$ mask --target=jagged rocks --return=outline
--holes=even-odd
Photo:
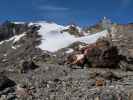
[[[117,48],[115,43],[111,44],[104,40],[101,40],[96,43],[89,45],[78,42],[71,45],[67,48],[63,48],[62,50],[55,53],[49,53],[43,54],[41,49],[34,48],[39,44],[40,39],[38,39],[37,31],[40,27],[30,26],[30,30],[26,34],[26,36],[16,43],[21,46],[15,50],[10,50],[10,46],[12,46],[12,43],[10,41],[0,45],[0,55],[1,63],[0,61],[1,70],[7,70],[4,74],[14,80],[17,84],[16,89],[12,89],[12,87],[8,87],[0,91],[0,100],[2,97],[6,100],[13,100],[17,98],[19,100],[23,100],[23,96],[25,100],[42,100],[47,99],[49,100],[54,99],[67,100],[65,99],[72,100],[84,100],[86,97],[86,100],[127,100],[128,96],[126,90],[133,89],[133,75],[132,71],[126,71],[120,70],[123,68],[129,68],[127,62],[130,63],[133,61],[131,59],[127,59],[127,57],[120,56],[118,51],[122,48]],[[70,64],[74,64],[73,68],[75,67],[77,68],[73,69],[64,64],[65,57],[72,55],[72,59],[68,58]],[[127,56],[125,48],[120,54]],[[129,94],[129,100],[132,100],[132,90]],[[65,53],[64,51],[68,51],[69,49],[73,49],[72,52]],[[79,67],[83,65],[90,68],[84,68],[82,69]],[[112,69],[110,68],[116,68],[121,67],[121,69]],[[122,60],[119,65],[118,63],[120,59]],[[22,72],[23,73],[17,73],[18,70]],[[119,67],[121,63],[124,66]],[[24,83],[27,86],[20,85]],[[132,55],[132,48],[130,52]],[[98,67],[105,67],[103,68],[96,68]],[[12,69],[15,71],[8,71]],[[7,55],[4,58],[3,55]],[[33,60],[29,60],[30,57]],[[20,63],[20,68],[18,67]],[[65,96],[66,98],[61,98]],[[16,32],[19,34],[19,31]],[[76,66],[79,64],[80,66]],[[124,44],[127,45],[127,43]],[[132,43],[129,44],[132,45]],[[24,59],[24,61],[21,60]],[[39,69],[38,67],[39,64]]]
[[[63,33],[64,32],[68,32],[73,35],[78,36],[80,35],[79,29],[74,25],[70,25],[72,26],[69,26],[69,28],[61,31]]]
[[[133,71],[133,65],[131,64],[133,64],[132,60],[131,62],[129,61],[128,63],[123,61],[122,60],[119,64],[119,65],[122,70],[129,71]]]
[[[7,39],[17,34],[22,34],[22,33],[27,31],[31,28],[29,28],[27,23],[21,24],[16,24],[12,22],[8,21],[6,21],[0,25],[0,41]]]
[[[0,90],[4,90],[6,88],[11,87],[15,85],[15,82],[10,79],[7,77],[1,74],[0,75]]]

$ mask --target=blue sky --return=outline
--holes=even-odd
[[[75,23],[82,26],[95,24],[98,21],[103,17],[105,16],[111,19],[112,21],[120,23],[126,23],[133,22],[133,0],[0,0],[0,21],[8,20],[27,21],[37,21],[41,20],[54,21],[60,24],[66,24]]]

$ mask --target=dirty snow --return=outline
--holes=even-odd
[[[84,55],[82,54],[78,54],[76,55],[75,55],[77,59],[75,60],[78,61],[84,58]]]
[[[15,43],[20,40],[20,39],[26,35],[24,32],[23,34],[17,35],[14,36],[6,40],[0,42],[0,45],[4,43],[5,42],[13,41],[13,43]]]
[[[17,42],[18,41],[27,34],[24,33],[23,34],[17,35],[14,36],[14,40],[13,43]]]
[[[4,43],[4,41],[2,41],[1,40],[0,45]]]
[[[16,45],[11,47],[12,49],[16,49],[22,46],[20,45]]]
[[[64,53],[67,53],[68,54],[73,52],[74,50],[71,48],[70,48]]]
[[[84,36],[82,37],[78,37],[78,38],[73,35],[72,35],[67,32],[65,32],[61,33],[60,31],[64,29],[66,29],[66,27],[59,25],[58,25],[54,23],[48,23],[44,22],[42,23],[38,23],[41,27],[39,31],[38,30],[39,34],[42,36],[42,42],[39,46],[39,48],[43,49],[41,50],[51,51],[49,52],[54,52],[58,51],[58,50],[66,47],[75,42],[79,42],[77,41],[89,44],[94,43],[98,40],[96,39],[102,38],[100,37],[105,37],[107,34],[107,30],[105,30],[101,32],[91,35]]]

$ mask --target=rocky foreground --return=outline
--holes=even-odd
[[[78,49],[79,45],[83,47],[87,45],[83,43],[76,43],[66,48],[64,48],[58,51],[53,53],[46,51],[44,51],[36,46],[41,43],[41,40],[37,30],[41,27],[34,25],[28,26],[28,24],[8,24],[4,26],[0,30],[5,33],[13,33],[6,36],[2,34],[3,38],[1,38],[0,47],[0,100],[133,100],[133,63],[132,59],[133,55],[133,24],[123,25],[112,25],[112,44],[118,48],[118,54],[125,56],[129,63],[122,61],[120,61],[118,65],[111,67],[105,66],[107,67],[88,66],[87,63],[82,67],[76,63],[71,64],[65,63],[69,60],[68,57],[78,52],[82,52]],[[15,35],[13,30],[8,28],[7,25],[12,25],[9,27],[16,27],[13,29],[17,30],[18,35],[23,34],[21,33],[27,34],[14,42],[14,40],[10,38]],[[101,27],[99,25],[94,26],[87,30],[86,31],[90,30],[91,31],[95,29],[95,31],[101,31]],[[111,59],[109,63],[110,63],[115,59]],[[7,28],[9,30],[3,30]],[[70,29],[69,31],[74,31]]]

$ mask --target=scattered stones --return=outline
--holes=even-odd
[[[33,70],[39,67],[40,66],[38,66],[32,61],[22,61],[21,66],[21,72],[24,73],[28,72],[29,70]]]

